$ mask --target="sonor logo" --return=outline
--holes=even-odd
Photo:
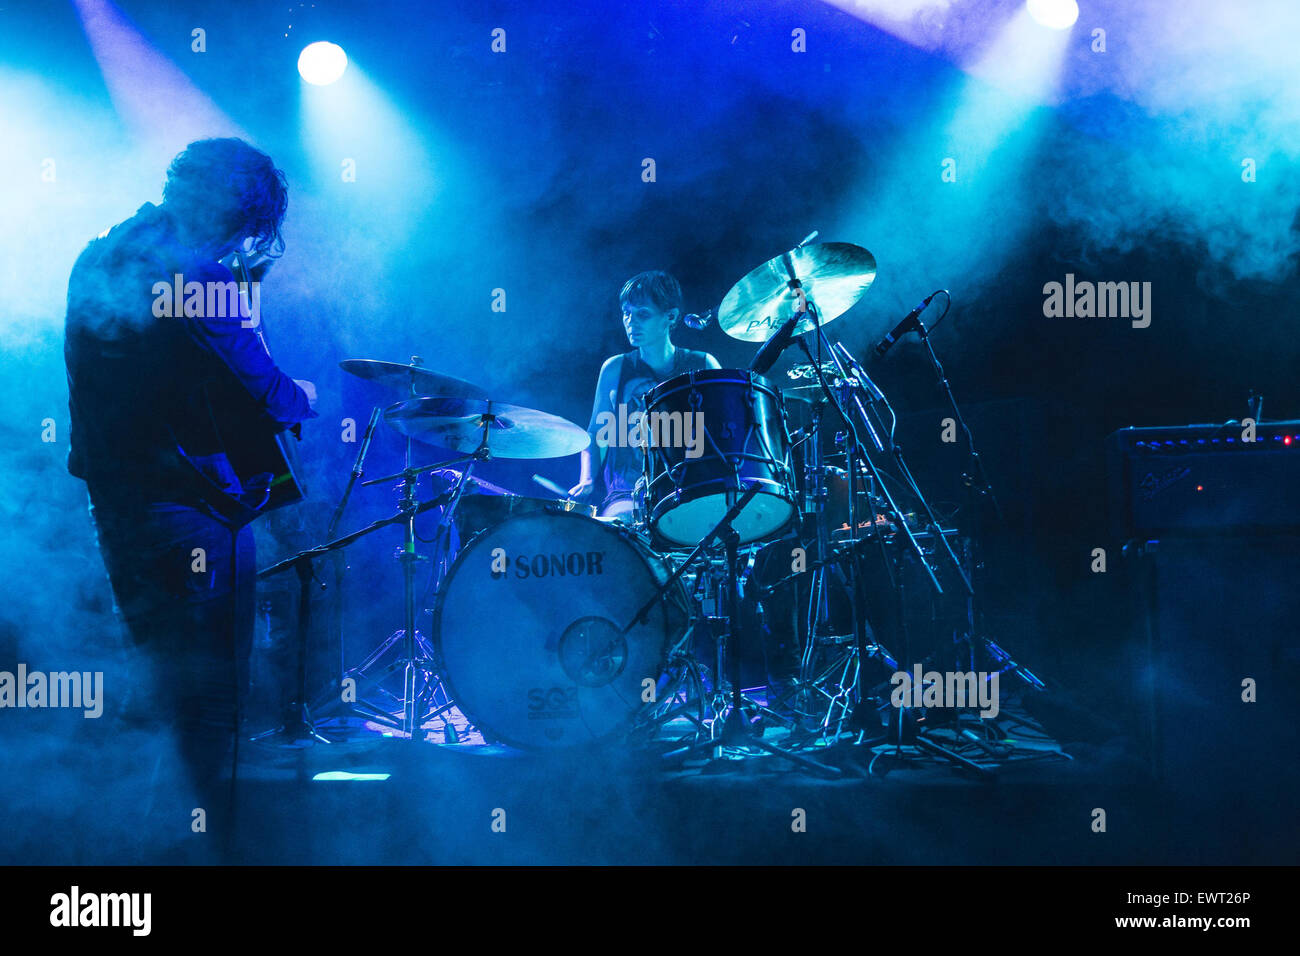
[[[529,720],[540,719],[573,718],[578,716],[577,687],[563,688],[559,686],[548,688],[533,688],[528,691],[528,716]]]
[[[604,552],[595,551],[528,555],[517,555],[514,559],[514,577],[519,578],[534,578],[599,575],[603,573]]]

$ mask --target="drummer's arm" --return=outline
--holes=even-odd
[[[617,383],[618,363],[622,356],[613,356],[604,363],[599,374],[588,431],[591,440],[587,448],[580,453],[580,477],[579,486],[593,484],[595,475],[603,469],[607,449],[606,445],[596,440],[597,434],[601,431],[602,413],[616,414],[613,407],[614,393]]]
[[[709,369],[720,369],[721,367],[717,359],[710,353],[705,353],[705,367]]]

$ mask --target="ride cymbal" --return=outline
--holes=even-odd
[[[438,397],[416,398],[390,406],[384,413],[385,420],[400,432],[418,440],[465,453],[472,453],[480,447],[486,435],[492,457],[515,459],[531,459],[561,457],[577,453],[588,446],[589,436],[585,429],[561,417],[525,407],[487,400]]]
[[[876,277],[876,262],[869,250],[853,244],[833,242],[806,245],[769,260],[750,272],[730,289],[718,309],[717,324],[729,336],[743,341],[766,342],[796,310],[798,299],[786,262],[787,255],[798,286],[817,310],[823,325],[837,318],[858,302]],[[812,317],[807,317],[797,324],[794,335],[802,334],[814,328]]]
[[[408,365],[377,360],[355,359],[342,361],[338,364],[345,372],[392,388],[404,395],[417,396],[442,396],[452,398],[487,399],[486,390],[467,381],[412,364]]]

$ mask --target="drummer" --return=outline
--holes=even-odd
[[[629,419],[635,411],[645,414],[645,394],[659,383],[693,370],[721,368],[716,358],[709,353],[676,347],[671,340],[670,331],[680,323],[682,314],[682,291],[676,279],[664,271],[645,271],[634,276],[625,283],[620,294],[623,326],[633,350],[607,358],[599,373],[589,426],[590,444],[581,454],[580,482],[569,491],[572,497],[598,501],[601,516],[614,517],[632,512],[632,493],[637,480],[643,473],[643,451],[621,436],[612,445],[596,441],[601,425],[612,415],[625,421],[618,411],[624,405]]]

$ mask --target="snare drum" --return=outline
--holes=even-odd
[[[743,369],[705,369],[686,373],[661,383],[647,394],[645,428],[648,446],[646,455],[647,485],[646,511],[649,527],[658,539],[677,545],[696,545],[717,523],[752,483],[762,489],[733,523],[742,544],[766,539],[783,532],[797,513],[790,445],[781,395],[764,377]]]

